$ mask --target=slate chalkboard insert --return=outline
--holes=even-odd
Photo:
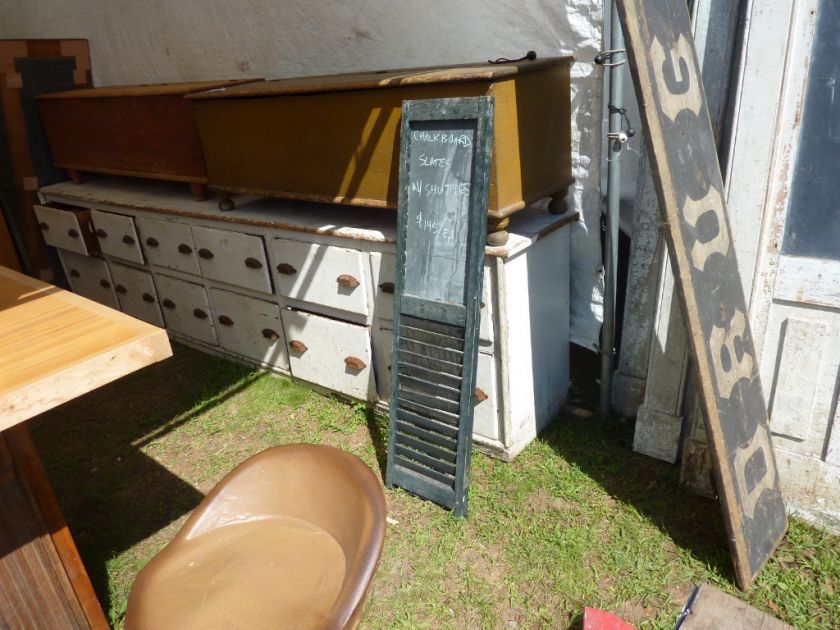
[[[400,189],[394,322],[395,328],[387,476],[388,486],[398,486],[452,509],[455,516],[466,516],[478,340],[479,312],[487,215],[493,112],[493,97],[405,101],[402,111]]]

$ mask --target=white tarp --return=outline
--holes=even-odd
[[[602,47],[603,0],[458,0],[347,0],[340,2],[293,0],[0,0],[0,38],[77,37],[89,39],[95,85],[167,82],[256,76],[274,78],[386,68],[447,64],[520,56],[533,48],[541,57],[572,53],[578,60],[573,69],[572,92],[574,172],[574,207],[582,213],[583,221],[573,227],[571,277],[571,338],[587,348],[597,344],[602,290],[599,221],[600,208],[599,171],[601,156],[602,73],[591,61]]]

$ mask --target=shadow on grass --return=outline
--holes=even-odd
[[[365,411],[367,427],[372,440],[378,464],[380,469],[379,473],[383,483],[386,483],[387,455],[388,445],[388,417],[384,416],[373,407],[368,407]]]
[[[250,369],[228,361],[210,359],[205,355],[181,346],[174,346],[175,357],[105,386],[38,417],[29,425],[61,507],[104,610],[108,611],[110,604],[107,562],[194,509],[204,495],[143,453],[141,448],[151,440],[172,431],[246,387],[254,378]]]
[[[575,465],[617,500],[632,507],[670,537],[676,545],[685,550],[727,580],[734,581],[734,572],[729,554],[728,539],[719,503],[690,493],[679,485],[679,467],[633,452],[634,419],[612,418],[602,422],[597,413],[598,392],[594,376],[597,372],[597,355],[580,350],[587,357],[573,351],[572,400],[581,407],[592,410],[591,417],[560,416],[539,438],[566,460]]]

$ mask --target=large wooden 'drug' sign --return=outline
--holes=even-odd
[[[493,129],[493,97],[404,101],[402,112],[398,233],[389,440],[386,479],[389,486],[398,486],[452,509],[456,516],[466,516],[482,279]]]
[[[633,78],[647,130],[647,138],[671,257],[688,326],[714,464],[738,585],[745,590],[779,543],[787,528],[786,516],[772,447],[767,413],[724,198],[724,189],[685,0],[618,0],[619,12],[627,43]]]

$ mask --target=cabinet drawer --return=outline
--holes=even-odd
[[[279,305],[219,289],[210,289],[210,299],[220,346],[236,354],[288,370],[289,362]]]
[[[364,254],[358,251],[325,245],[275,238],[269,242],[269,251],[277,294],[294,299],[331,307],[353,313],[368,316],[367,281],[364,263]]]
[[[159,304],[157,294],[151,274],[144,270],[132,268],[112,261],[109,266],[115,290],[121,309],[125,313],[159,327],[163,327],[164,323]]]
[[[64,250],[58,250],[63,267],[71,288],[73,292],[115,309],[120,309],[106,261],[98,257],[87,256]]]
[[[473,433],[492,440],[499,440],[498,391],[494,356],[479,351],[476,380],[476,400],[474,410]],[[387,403],[390,399],[393,338],[393,330],[386,326],[377,326],[373,335],[376,382],[376,387],[379,399]]]
[[[203,227],[191,226],[192,233],[202,275],[207,278],[269,294],[273,292],[272,291],[263,241],[261,237],[242,233]]]
[[[103,253],[114,257],[141,264],[145,263],[133,217],[97,210],[93,210],[91,214],[96,236]]]
[[[291,372],[293,376],[362,400],[368,400],[372,393],[372,380],[370,334],[368,328],[300,311],[285,308],[281,312],[287,343]]]
[[[216,344],[217,340],[206,292],[203,286],[164,275],[155,275],[155,282],[165,322],[168,329],[194,339],[210,344]]]
[[[371,264],[373,276],[374,294],[374,317],[393,321],[394,309],[394,299],[393,295],[396,272],[396,254],[373,252],[371,256]],[[483,277],[484,281],[482,289],[480,339],[488,344],[493,343],[492,288],[492,273],[489,265],[485,265]]]
[[[136,224],[145,253],[150,263],[172,269],[195,275],[201,274],[195,251],[192,234],[188,225],[172,221],[153,219],[145,217],[136,217]]]
[[[35,205],[34,208],[44,240],[47,244],[63,250],[85,255],[89,255],[99,252],[99,246],[93,234],[90,210],[59,203],[50,203],[43,205]]]

